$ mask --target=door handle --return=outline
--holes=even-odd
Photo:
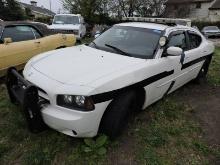
[[[35,41],[36,44],[40,44],[42,42],[38,41]]]

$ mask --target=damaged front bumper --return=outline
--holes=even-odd
[[[47,129],[48,128],[46,124],[44,122],[42,117],[41,110],[46,103],[49,102],[38,95],[38,88],[34,85],[26,80],[19,74],[15,68],[10,68],[8,71],[6,84],[9,96],[12,103],[17,104],[21,106],[28,125],[29,130],[33,133],[38,133],[43,131]]]

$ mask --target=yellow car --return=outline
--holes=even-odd
[[[15,67],[19,70],[22,70],[27,61],[34,56],[44,52],[61,48],[67,47],[74,46],[76,42],[76,37],[72,34],[54,34],[44,25],[39,23],[21,22],[0,22],[0,77],[5,76],[8,68],[11,67]]]

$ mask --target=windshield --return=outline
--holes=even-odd
[[[99,49],[106,51],[129,56],[146,59],[152,59],[157,48],[158,44],[162,31],[143,28],[134,27],[118,26],[114,26],[114,27],[108,30],[101,35],[90,44],[91,47]]]
[[[205,30],[218,30],[220,29],[216,26],[208,26],[210,27],[205,27]]]
[[[53,23],[54,24],[79,24],[79,17],[77,16],[70,16],[64,15],[66,16],[62,15],[64,16],[58,15],[60,16],[55,16]]]

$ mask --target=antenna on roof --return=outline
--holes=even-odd
[[[187,26],[191,27],[191,20],[189,19],[180,19],[164,18],[155,18],[139,17],[123,17],[122,20],[125,21],[140,22],[147,22],[152,23],[165,24],[171,26],[176,25],[180,25]]]

